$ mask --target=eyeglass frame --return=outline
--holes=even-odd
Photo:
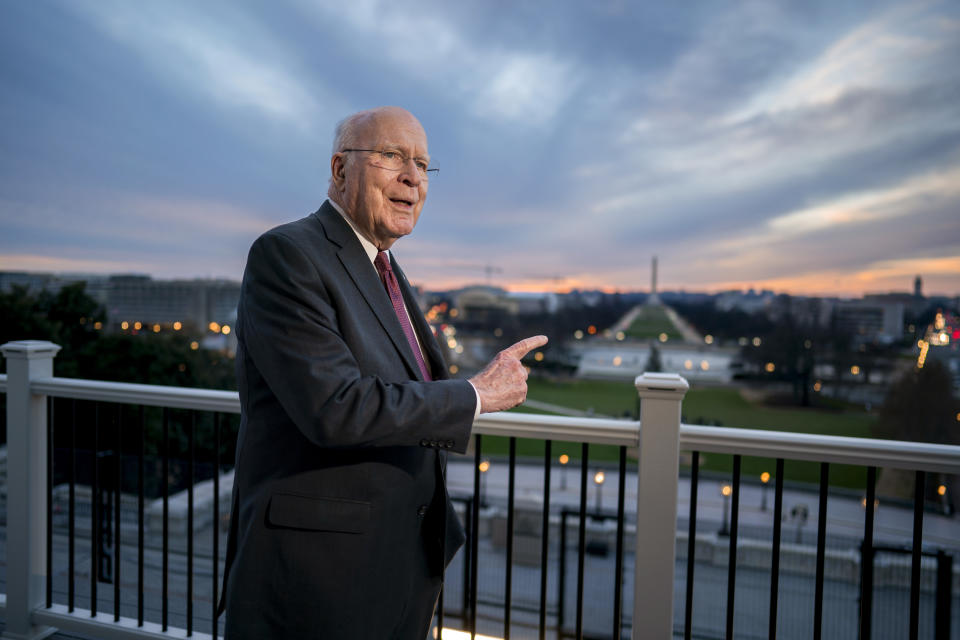
[[[363,149],[355,148],[348,148],[338,151],[343,153],[348,152],[361,152],[376,153],[380,154],[382,159],[384,153],[395,153],[399,155],[403,158],[404,166],[408,160],[412,160],[416,161],[417,157],[409,157],[400,151],[394,150]],[[422,179],[429,180],[429,173],[439,174],[439,168],[431,168],[427,167],[422,173],[417,167],[417,173],[420,174]],[[393,169],[386,167],[382,167],[375,165],[382,169],[390,171],[401,171],[403,168]]]

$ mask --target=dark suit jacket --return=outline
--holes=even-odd
[[[245,271],[237,320],[237,367],[242,415],[237,447],[232,516],[224,580],[228,638],[389,638],[408,601],[411,572],[423,570],[424,557],[432,574],[439,575],[465,538],[449,500],[441,474],[440,451],[466,451],[476,405],[476,393],[466,380],[449,380],[437,342],[414,302],[407,280],[394,265],[412,320],[437,380],[424,382],[380,278],[351,228],[327,201],[316,213],[263,234],[252,246]]]

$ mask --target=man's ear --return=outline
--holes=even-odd
[[[337,191],[342,191],[345,180],[345,169],[344,154],[336,153],[331,158],[331,179]]]

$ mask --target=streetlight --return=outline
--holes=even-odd
[[[485,475],[488,471],[490,467],[490,462],[486,458],[479,463],[479,469],[481,473],[481,487],[480,498],[481,506],[486,506],[486,488]]]
[[[732,493],[732,487],[728,484],[724,484],[721,488],[721,492],[723,499],[723,515],[721,528],[718,534],[724,536],[729,536],[729,500]]]
[[[559,462],[562,466],[561,475],[561,490],[567,490],[567,478],[565,470],[567,465],[569,461],[569,457],[566,453],[559,455]]]
[[[601,495],[602,486],[605,480],[605,473],[601,470],[596,472],[594,476],[594,481],[597,487],[597,497],[596,510],[598,517],[602,510],[602,493]]]
[[[770,474],[765,471],[761,473],[760,477],[762,484],[762,493],[761,510],[766,512],[767,508],[767,488],[770,478]]]

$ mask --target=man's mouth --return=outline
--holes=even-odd
[[[408,200],[400,198],[390,198],[391,202],[407,207],[411,207],[415,204],[412,200]]]

